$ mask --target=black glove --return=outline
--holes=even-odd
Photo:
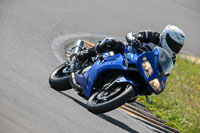
[[[140,40],[136,39],[138,38],[133,38],[135,39],[131,40],[131,45],[141,46],[139,45],[141,44]]]
[[[130,45],[134,45],[138,46],[142,43],[140,41],[143,36],[142,35],[137,33],[133,34],[134,33],[129,33],[126,35],[126,39],[127,41]]]

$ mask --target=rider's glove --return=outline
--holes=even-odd
[[[141,44],[140,40],[135,37],[133,38],[135,39],[131,40],[131,45],[141,46],[139,45]]]
[[[140,41],[143,36],[142,35],[137,33],[133,34],[134,33],[129,33],[126,35],[126,39],[127,41],[130,45],[134,45],[138,47],[141,47],[141,42]]]

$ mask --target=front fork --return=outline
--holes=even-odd
[[[134,82],[127,78],[128,77],[123,76],[119,77],[116,81],[116,83],[127,83],[131,84],[131,86],[136,90],[136,94],[132,97],[134,98],[137,98],[138,96],[138,89]]]
[[[136,101],[135,100],[138,96],[138,89],[134,82],[127,78],[127,77],[122,76],[120,77],[115,81],[118,83],[130,83],[135,90],[136,90],[137,93],[134,97],[133,95],[133,99],[132,97],[130,101],[134,100],[132,101]],[[149,96],[146,96],[146,100],[150,105],[151,102],[149,98],[147,97]]]

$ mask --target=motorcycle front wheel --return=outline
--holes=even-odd
[[[66,65],[66,63],[64,63],[62,64],[53,71],[49,77],[49,83],[51,87],[52,88],[58,91],[62,91],[67,90],[72,88],[72,86],[70,84],[70,73]]]
[[[105,113],[106,112],[110,111],[119,107],[125,103],[131,98],[135,95],[136,95],[135,89],[129,84],[125,84],[121,85],[116,85],[111,88],[107,89],[104,87],[98,91],[93,94],[88,100],[87,105],[87,109],[91,112],[95,114]]]

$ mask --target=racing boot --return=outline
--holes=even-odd
[[[84,62],[88,59],[97,55],[97,53],[95,51],[95,47],[91,48],[90,48],[87,50],[82,51],[77,54],[76,57],[79,62]]]

